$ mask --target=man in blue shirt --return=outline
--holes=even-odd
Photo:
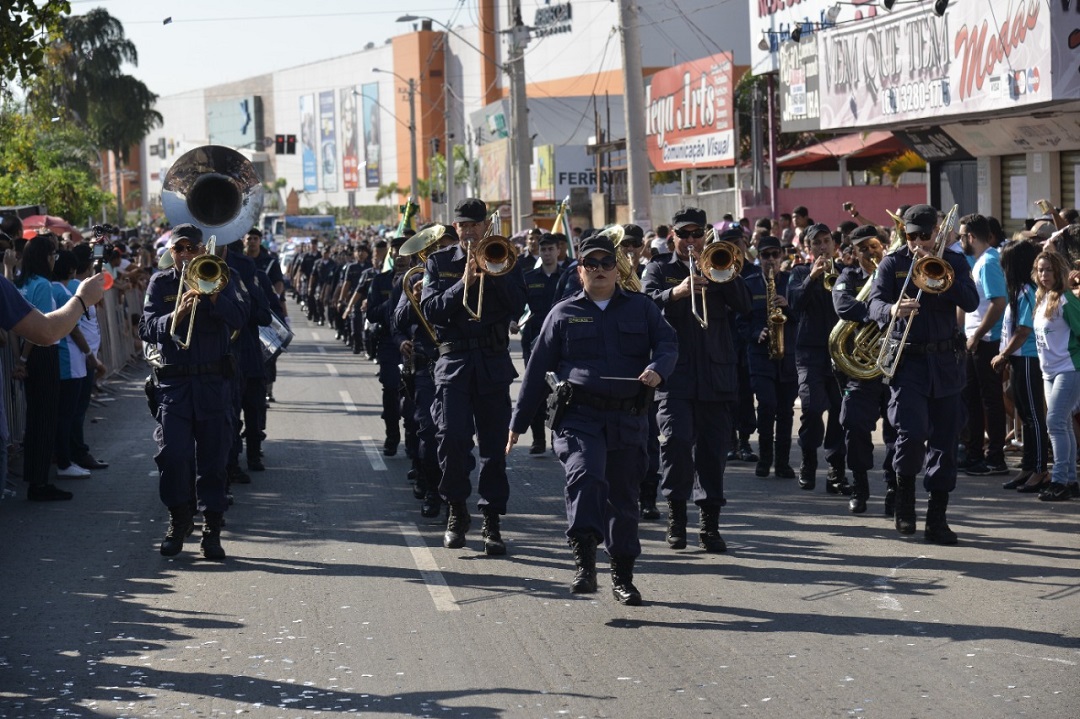
[[[961,217],[959,239],[965,255],[973,261],[972,275],[980,300],[976,310],[965,315],[962,320],[967,341],[967,382],[963,392],[968,414],[965,462],[959,467],[969,475],[978,476],[1007,474],[1009,470],[1004,459],[1006,425],[1002,378],[991,366],[992,359],[998,353],[1007,294],[1006,284],[998,250],[991,245],[992,237],[988,219],[978,213]],[[984,455],[984,436],[988,441]]]

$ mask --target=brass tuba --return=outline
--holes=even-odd
[[[241,238],[256,222],[263,205],[263,188],[252,163],[235,150],[223,146],[207,145],[190,150],[175,161],[164,178],[161,195],[162,206],[171,224],[191,223],[202,229],[204,235],[217,237],[217,245],[227,245]]]
[[[424,264],[428,255],[438,244],[445,232],[445,226],[436,224],[419,232],[405,242],[398,250],[398,257],[418,256],[420,264],[409,268],[402,278],[402,290],[412,307],[419,321],[435,344],[439,345],[434,329],[421,312],[419,299],[413,289],[412,280],[415,274],[425,272]]]
[[[468,286],[464,298],[465,308],[471,319],[479,322],[481,318],[485,284],[484,275],[499,276],[509,273],[516,263],[517,251],[513,244],[504,236],[493,234],[494,228],[499,221],[499,215],[496,210],[491,219],[487,232],[483,238],[475,243],[471,241],[467,243],[467,251],[466,266],[470,261],[475,260],[477,267],[482,273],[478,280],[479,284],[478,298],[475,309],[468,305]]]
[[[829,336],[829,350],[835,367],[852,379],[863,380],[870,380],[881,376],[881,372],[876,363],[885,334],[873,321],[862,323],[842,319],[834,326]],[[855,297],[858,302],[866,302],[872,290],[873,275]]]

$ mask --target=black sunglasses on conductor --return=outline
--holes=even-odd
[[[605,255],[603,259],[587,258],[582,260],[581,264],[587,272],[595,272],[601,268],[605,271],[609,271],[615,268],[617,263],[616,258],[610,255]]]

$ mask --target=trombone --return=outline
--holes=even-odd
[[[690,276],[701,275],[711,282],[720,283],[729,282],[740,274],[745,260],[742,250],[735,244],[725,241],[714,241],[715,231],[710,225],[705,232],[705,247],[699,258],[692,245],[688,247],[688,253]],[[703,329],[707,329],[709,325],[706,297],[706,287],[697,291],[691,290],[691,312]]]
[[[229,269],[224,260],[213,254],[216,238],[211,237],[208,246],[208,254],[200,255],[183,264],[180,275],[181,283],[177,293],[176,301],[170,325],[170,333],[181,350],[188,350],[192,342],[198,302],[191,310],[185,339],[181,341],[177,334],[177,315],[184,293],[183,288],[194,290],[200,295],[208,296],[221,292],[229,283]]]
[[[469,305],[468,299],[469,283],[466,284],[463,299],[464,307],[472,321],[481,321],[485,282],[485,275],[500,276],[510,273],[516,262],[516,250],[511,242],[505,237],[494,233],[494,228],[499,222],[499,214],[497,210],[489,219],[489,225],[483,238],[475,242],[467,241],[466,270],[471,262],[475,261],[476,267],[481,274],[477,281],[480,285],[475,309]]]
[[[949,289],[955,278],[955,273],[952,267],[943,257],[949,236],[955,227],[959,208],[955,204],[943,220],[935,241],[932,254],[914,259],[898,297],[898,302],[905,298],[909,284],[913,283],[919,288],[914,298],[918,303],[924,293],[939,294]],[[899,314],[894,311],[883,335],[884,339],[878,358],[877,363],[886,384],[895,376],[917,309],[908,316],[904,330],[899,340],[892,339],[892,333]]]

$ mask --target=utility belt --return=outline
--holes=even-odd
[[[506,349],[508,346],[508,338],[495,335],[484,337],[472,338],[448,341],[441,344],[438,349],[440,356],[444,356],[454,353],[472,351],[480,349]]]
[[[216,362],[196,364],[184,364],[164,365],[154,369],[154,376],[158,382],[165,380],[197,376],[216,375],[231,379],[235,374],[235,366],[231,354]]]
[[[589,407],[601,411],[613,411],[622,412],[635,416],[643,416],[651,407],[655,390],[642,384],[634,397],[616,399],[593,393],[579,385],[575,385],[564,380],[560,381],[553,372],[549,372],[544,376],[551,391],[547,398],[546,427],[557,431],[567,408],[575,406]]]
[[[905,343],[904,348],[904,353],[917,356],[950,352],[963,351],[964,347],[964,342],[958,337],[951,339],[927,343]]]
[[[634,397],[618,399],[608,397],[592,393],[577,385],[573,385],[569,403],[570,406],[583,406],[602,411],[614,411],[625,412],[634,416],[641,414],[651,401],[645,404],[641,391]],[[649,395],[652,389],[642,385],[646,390],[650,390]]]

